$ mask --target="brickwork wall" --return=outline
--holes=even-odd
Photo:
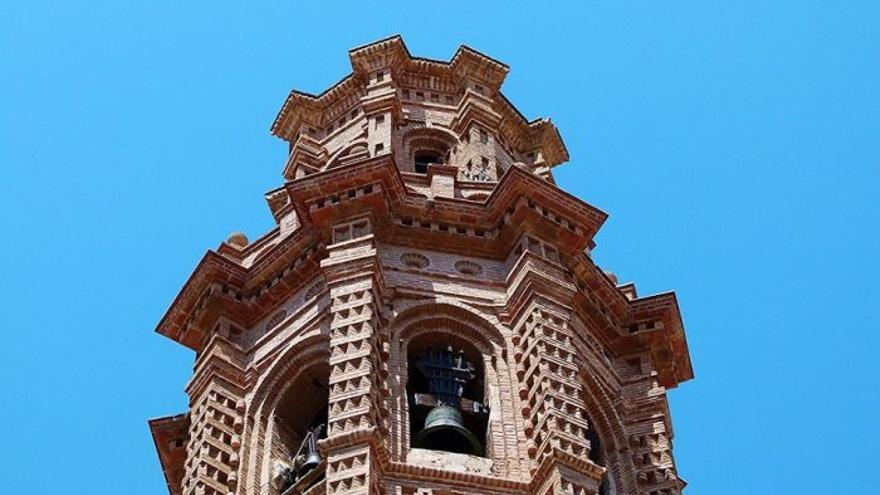
[[[619,494],[630,485],[654,494],[680,493],[680,486],[671,457],[664,388],[658,386],[648,355],[611,358],[586,321],[536,292],[508,327],[498,319],[513,294],[507,282],[526,285],[526,276],[513,276],[509,271],[540,273],[545,277],[563,276],[553,265],[535,257],[548,252],[533,245],[503,261],[466,257],[375,242],[368,229],[329,248],[327,270],[241,336],[245,347],[236,353],[264,364],[251,382],[259,384],[273,376],[273,360],[300,362],[299,353],[314,354],[314,338],[326,338],[326,357],[318,357],[332,365],[330,388],[330,437],[343,436],[357,430],[368,430],[371,435],[354,444],[328,449],[328,488],[332,492],[369,492],[370,487],[386,486],[387,494],[421,489],[456,494],[452,486],[436,480],[427,488],[414,488],[409,483],[383,482],[383,462],[437,465],[410,455],[406,393],[406,344],[413,335],[428,331],[468,336],[485,353],[486,399],[492,410],[487,439],[491,476],[527,483],[556,448],[583,459],[591,449],[584,433],[590,428],[598,429],[605,445],[606,465]],[[215,491],[241,476],[248,481],[240,492],[247,495],[269,494],[273,461],[291,455],[290,435],[270,419],[262,421],[249,416],[245,437],[247,448],[236,451],[243,433],[234,429],[246,400],[249,409],[272,400],[221,381],[205,387],[193,403],[194,418],[190,433],[191,456],[187,462],[186,493],[194,493],[197,485]],[[594,477],[568,479],[566,468],[558,466],[546,471],[545,493],[588,493],[598,484]],[[461,274],[454,264],[463,260],[480,265],[480,277]],[[376,279],[394,289],[395,297],[382,301]],[[377,450],[371,438],[378,438],[388,452]],[[371,261],[355,269],[341,267],[361,263],[365,257]],[[320,329],[321,314],[326,314],[327,329]],[[241,472],[237,472],[237,456],[243,457]],[[480,474],[480,468],[463,471]]]
[[[380,408],[382,396],[387,396],[387,383],[382,362],[383,346],[380,335],[379,308],[381,289],[381,268],[378,261],[370,223],[365,219],[335,224],[333,232],[334,244],[328,247],[329,255],[322,263],[331,297],[330,361],[331,365],[327,448],[327,494],[378,493],[379,473],[375,450],[371,441],[384,430],[383,414]]]
[[[499,92],[507,67],[465,47],[448,63],[410,57],[398,37],[351,51],[354,73],[318,97],[292,93],[272,131],[292,144],[284,175],[290,182],[266,196],[279,227],[254,243],[228,242],[206,258],[161,324],[162,332],[199,351],[193,376],[187,388],[190,404],[183,465],[163,466],[167,472],[184,472],[180,492],[186,495],[280,495],[279,470],[290,464],[308,418],[297,418],[297,407],[322,408],[315,383],[326,393],[327,435],[318,443],[324,462],[307,483],[287,488],[287,494],[499,495],[596,494],[603,483],[616,494],[679,495],[684,486],[675,469],[667,389],[692,374],[675,301],[655,298],[640,306],[633,286],[625,294],[584,255],[605,214],[559,191],[550,181],[550,167],[568,158],[557,132],[546,121],[525,121]],[[427,336],[465,348],[483,378],[482,400],[488,408],[484,457],[413,448],[407,392],[409,347]],[[446,164],[417,175],[413,157],[422,151],[438,152]]]
[[[241,380],[240,369],[242,357],[236,346],[223,336],[228,331],[221,331],[207,346],[196,367],[196,371],[189,388],[191,399],[191,416],[183,489],[184,495],[224,495],[237,489],[238,481],[240,435],[243,424],[244,400],[244,391],[239,384]]]

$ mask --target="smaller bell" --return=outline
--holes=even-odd
[[[303,476],[310,471],[318,466],[322,461],[322,457],[318,451],[308,452],[303,462],[299,467],[298,471],[299,476]]]
[[[303,460],[297,470],[299,477],[303,476],[321,464],[322,458],[317,446],[317,442],[324,425],[320,425],[308,431],[301,450],[305,448],[306,452]]]
[[[482,455],[483,451],[482,445],[472,432],[465,427],[462,416],[458,409],[445,405],[440,405],[433,408],[428,414],[425,421],[425,426],[415,437],[413,443],[414,447],[475,455]]]

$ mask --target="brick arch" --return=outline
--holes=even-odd
[[[589,344],[591,331],[587,323],[578,316],[571,320],[576,331],[575,345],[577,352],[584,364],[580,367],[578,376],[586,412],[591,420],[589,427],[594,428],[602,443],[605,464],[614,483],[617,494],[639,493],[637,482],[633,475],[634,471],[632,460],[628,453],[628,441],[625,425],[615,400],[609,393],[608,387],[602,384],[594,371],[597,367],[605,368],[600,360],[591,358],[597,354]]]
[[[590,419],[590,427],[596,429],[604,451],[605,465],[615,485],[617,494],[636,493],[638,489],[636,480],[631,476],[625,478],[624,473],[632,473],[634,469],[630,457],[624,453],[628,449],[626,436],[623,422],[612,400],[593,375],[584,366],[580,375],[586,409]]]
[[[511,363],[507,363],[508,355],[505,334],[510,332],[498,319],[458,301],[445,298],[433,298],[417,301],[408,301],[402,304],[395,303],[395,315],[390,321],[391,339],[390,374],[396,377],[392,385],[395,389],[389,399],[389,409],[393,422],[391,449],[393,456],[402,461],[409,450],[409,440],[412,433],[409,429],[409,408],[406,391],[408,377],[407,348],[413,340],[433,333],[450,335],[467,342],[481,355],[484,364],[485,398],[492,410],[489,420],[487,449],[491,449],[491,457],[495,463],[496,474],[509,475],[518,468],[517,464],[508,462],[512,458],[517,458],[517,441],[505,434],[502,415],[509,406],[511,398],[503,396],[512,389]]]
[[[423,125],[411,125],[401,131],[400,138],[402,145],[402,151],[401,156],[407,163],[412,162],[417,152],[429,150],[433,151],[445,157],[447,154],[451,154],[459,143],[459,136],[449,130],[438,127],[427,127]]]
[[[242,465],[245,471],[245,494],[263,493],[261,487],[269,483],[271,475],[271,460],[270,456],[271,442],[265,440],[271,432],[270,423],[274,409],[287,390],[306,370],[319,363],[326,363],[329,359],[329,338],[323,333],[313,334],[293,343],[276,357],[259,379],[254,389],[242,437],[242,445],[249,446],[243,452],[247,455],[242,460]]]
[[[451,130],[439,127],[429,127],[417,124],[412,124],[403,129],[401,133],[401,137],[405,143],[414,138],[419,138],[423,137],[436,139],[444,142],[449,146],[453,146],[459,142],[459,136]]]
[[[585,365],[580,367],[578,378],[580,382],[586,412],[591,420],[590,429],[594,427],[602,443],[606,467],[609,471],[609,476],[613,479],[617,494],[638,493],[639,489],[635,474],[636,470],[629,453],[629,441],[624,420],[612,394],[620,394],[619,390],[610,390],[601,383],[594,368],[607,368],[589,343],[591,330],[587,323],[579,317],[573,319],[573,327],[577,330],[575,342],[577,351]],[[615,378],[616,373],[610,370]],[[596,355],[596,360],[590,357]]]
[[[405,334],[413,329],[413,324],[418,321],[423,321],[443,315],[461,322],[461,330],[468,334],[480,339],[483,350],[488,351],[494,346],[503,347],[505,341],[504,334],[509,333],[509,329],[494,316],[454,299],[443,297],[438,297],[421,300],[415,300],[402,303],[395,303],[394,314],[389,323],[392,330],[393,338],[406,338]]]
[[[367,154],[369,154],[369,143],[365,136],[363,136],[354,140],[342,147],[328,158],[325,163],[324,169],[331,169],[341,165],[340,163],[340,159],[346,157],[354,148],[362,147]]]
[[[255,385],[251,401],[251,410],[258,414],[260,410],[265,409],[265,403],[273,397],[277,400],[279,392],[285,388],[291,379],[298,375],[304,360],[310,359],[315,355],[322,354],[329,359],[329,337],[323,333],[312,333],[306,337],[293,343],[276,357],[262,374]]]

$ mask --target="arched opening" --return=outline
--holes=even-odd
[[[451,155],[458,139],[448,131],[437,128],[417,127],[405,131],[403,137],[405,156],[409,163],[404,165],[404,169],[420,174],[427,174],[429,164],[439,164],[450,163]]]
[[[271,439],[272,456],[277,460],[272,482],[279,493],[283,493],[293,484],[303,484],[303,488],[313,485],[323,478],[323,460],[318,452],[316,444],[319,439],[325,437],[328,416],[329,380],[329,365],[325,362],[319,362],[302,370],[286,389],[276,405],[273,416],[273,433]]]
[[[434,163],[436,164],[443,163],[443,159],[439,152],[434,150],[423,150],[416,153],[414,157],[414,172],[421,174],[427,174],[428,170],[428,165]]]
[[[598,495],[614,495],[613,481],[607,466],[605,458],[605,451],[597,431],[593,422],[587,417],[589,425],[586,436],[590,442],[591,448],[588,458],[593,462],[598,465],[606,468],[599,486]]]
[[[486,441],[488,421],[488,408],[485,403],[485,364],[483,355],[469,342],[451,334],[438,332],[419,335],[411,340],[407,347],[407,396],[409,408],[410,447],[481,456],[486,456]]]

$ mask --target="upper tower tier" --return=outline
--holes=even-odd
[[[508,66],[463,45],[448,62],[413,57],[399,35],[349,50],[353,72],[318,96],[294,90],[289,95],[271,127],[271,133],[290,143],[290,154],[283,171],[284,179],[293,180],[364,158],[390,154],[408,187],[431,196],[427,175],[432,164],[439,165],[445,175],[452,175],[461,186],[438,193],[454,197],[479,199],[486,196],[508,168],[518,166],[551,181],[550,168],[568,160],[568,153],[556,127],[547,119],[527,120],[501,93],[500,88],[509,70]]]
[[[566,281],[551,287],[578,294],[572,304],[592,311],[604,339],[615,349],[651,348],[661,386],[672,386],[693,376],[684,333],[674,293],[639,297],[632,284],[618,285],[590,258],[595,236],[608,214],[555,186],[550,169],[569,158],[556,127],[548,120],[527,121],[499,91],[509,67],[468,47],[461,47],[448,63],[412,57],[399,35],[349,51],[353,72],[319,96],[292,91],[274,122],[271,133],[291,143],[284,171],[285,183],[265,194],[277,226],[251,241],[238,233],[205,254],[159,323],[156,331],[199,352],[222,323],[257,336],[264,321],[297,291],[315,289],[331,247],[369,234],[387,250],[389,246],[505,265],[510,270],[522,256],[538,255],[565,267]],[[518,304],[515,291],[498,293],[494,305]],[[533,282],[506,278],[486,283],[500,285]]]

